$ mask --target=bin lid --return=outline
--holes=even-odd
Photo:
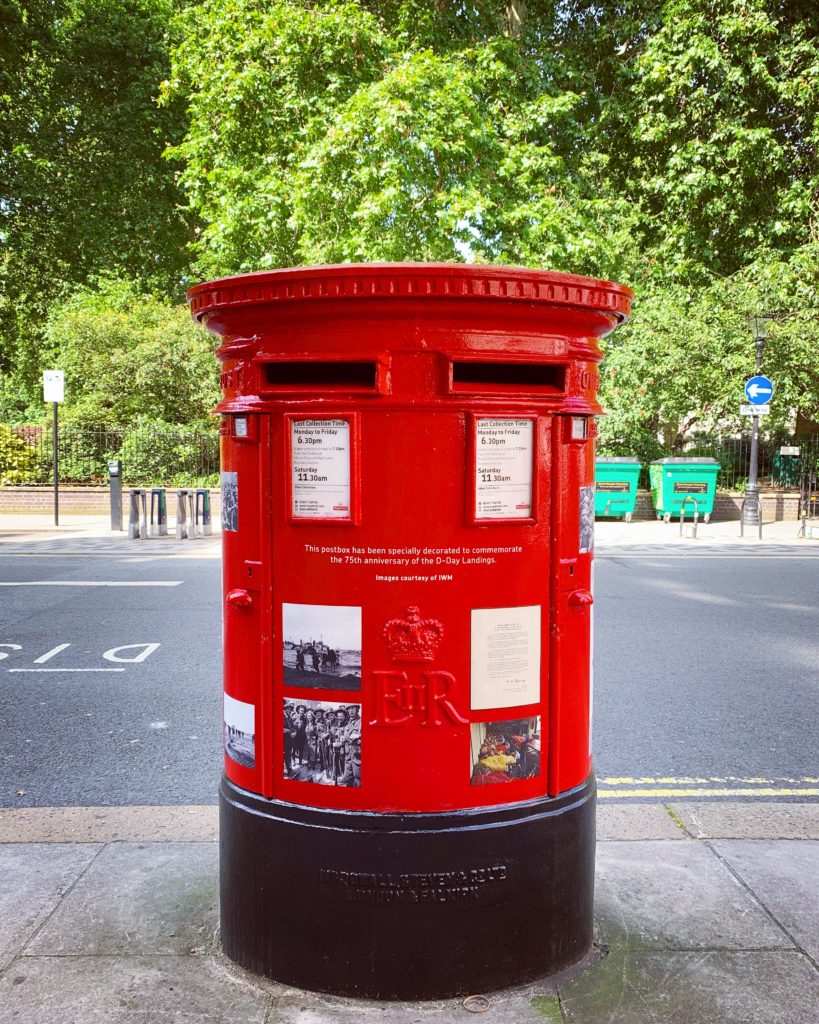
[[[639,459],[635,456],[599,456],[595,458],[595,463],[623,463],[640,464]]]
[[[709,457],[666,457],[664,458],[652,461],[651,465],[660,464],[717,464],[717,459]]]

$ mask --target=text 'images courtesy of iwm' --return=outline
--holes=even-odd
[[[357,704],[340,704],[329,702],[292,699],[284,699],[284,774],[287,779],[328,785],[358,787],[361,783],[361,706]]]
[[[541,755],[540,717],[496,722],[475,723],[471,725],[471,747],[472,785],[482,785],[502,783],[539,776]]]
[[[284,683],[289,686],[349,691],[361,690],[361,607],[292,604],[284,603],[282,612]]]
[[[255,768],[255,705],[237,700],[225,694],[224,699],[224,746],[226,754],[235,762],[247,768]]]

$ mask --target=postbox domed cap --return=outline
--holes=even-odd
[[[281,303],[311,300],[418,298],[455,298],[475,300],[487,299],[531,302],[585,309],[608,313],[619,323],[628,318],[634,293],[626,286],[610,281],[557,272],[499,265],[419,262],[371,262],[299,267],[260,271],[207,281],[193,287],[187,292],[193,318],[199,320],[214,312],[236,305]]]

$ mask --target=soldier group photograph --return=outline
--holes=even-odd
[[[327,785],[358,787],[361,783],[361,706],[357,704],[338,704],[320,701],[300,701],[296,699],[284,699],[284,775],[287,779]]]

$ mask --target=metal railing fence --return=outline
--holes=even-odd
[[[60,427],[58,446],[60,482],[69,485],[92,486],[108,483],[107,462],[118,458],[123,463],[123,479],[131,486],[150,486],[158,483],[174,487],[205,487],[219,485],[219,442],[218,429],[159,426],[101,430],[68,425]],[[44,485],[53,483],[51,431],[37,426],[12,426],[0,424],[0,486]]]
[[[766,490],[798,491],[802,489],[805,477],[819,468],[819,434],[792,438],[760,439],[758,453],[758,474],[761,487]],[[751,436],[749,435],[723,437],[711,436],[695,438],[681,450],[667,451],[658,450],[655,459],[666,456],[687,457],[712,457],[721,465],[716,487],[721,491],[740,492],[744,489],[749,469]],[[620,446],[608,446],[603,442],[599,442],[597,455],[634,455]],[[642,489],[649,489],[648,460],[641,460],[642,466],[638,487]],[[800,448],[800,455],[782,455],[780,449],[786,446]]]
[[[106,484],[108,460],[121,459],[124,479],[129,486],[209,487],[219,485],[219,440],[216,424],[211,427],[175,427],[162,425],[103,430],[71,425],[61,426],[59,441],[59,470],[61,483],[86,486]],[[52,442],[50,429],[42,426],[13,426],[0,424],[0,486],[52,484]],[[759,477],[763,489],[801,490],[806,476],[819,470],[819,435],[759,441]],[[749,467],[750,435],[735,437],[702,437],[694,439],[680,451],[658,451],[657,456],[714,457],[721,466],[717,484],[720,490],[738,492],[744,488]],[[621,447],[598,442],[598,455],[623,455],[636,454]],[[643,459],[639,487],[648,489],[648,460]],[[799,456],[781,455],[780,448],[788,445],[800,448]]]

